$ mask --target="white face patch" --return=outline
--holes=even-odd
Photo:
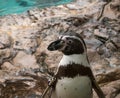
[[[77,64],[81,64],[81,65],[89,67],[90,66],[88,61],[87,56],[84,52],[83,54],[79,54],[67,55],[63,55],[63,56],[59,64],[59,66],[68,66],[66,65],[74,63]]]
[[[63,36],[62,35],[58,38],[60,39],[64,39],[63,40],[68,37],[69,38],[77,39],[77,40],[81,41],[81,39],[75,36],[71,36],[67,35]]]
[[[79,37],[66,35],[65,36],[61,35],[59,38],[59,39],[66,40],[66,38],[71,38],[79,40],[81,42],[84,49],[85,50],[86,50],[85,46],[83,42]]]

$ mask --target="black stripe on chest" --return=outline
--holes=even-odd
[[[78,75],[81,76],[87,76],[91,78],[91,79],[94,78],[93,74],[90,68],[79,64],[70,64],[66,66],[60,66],[56,75],[57,78],[60,79],[63,77],[64,79],[64,77],[73,78]]]

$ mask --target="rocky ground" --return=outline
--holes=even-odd
[[[120,0],[106,0],[100,1],[84,0],[84,3],[82,0],[78,0],[75,2],[70,4],[53,7],[42,9],[34,9],[27,12],[21,15],[11,15],[0,17],[0,98],[40,98],[43,91],[47,85],[47,80],[51,77],[47,72],[54,72],[62,56],[62,54],[58,52],[49,52],[47,49],[48,44],[61,34],[71,30],[76,32],[82,35],[87,45],[89,60],[90,60],[94,75],[96,76],[97,81],[106,95],[106,98],[120,98],[120,4]],[[94,93],[94,98],[98,98],[97,97]]]

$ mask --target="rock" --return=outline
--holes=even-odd
[[[10,71],[15,70],[16,70],[16,67],[9,62],[6,62],[1,66],[3,70],[10,70],[8,71],[12,70]]]
[[[20,15],[9,15],[4,17],[0,17],[0,57],[1,70],[0,71],[0,98],[9,98],[19,97],[23,98],[24,97],[28,98],[35,97],[40,97],[47,84],[48,79],[51,77],[47,72],[49,71],[55,72],[58,64],[63,54],[59,52],[51,52],[47,50],[48,44],[57,38],[61,34],[65,33],[68,31],[74,31],[80,34],[84,39],[87,45],[88,54],[93,72],[95,74],[97,74],[96,78],[98,82],[107,96],[114,96],[118,97],[120,95],[116,93],[120,90],[113,87],[119,87],[119,71],[115,71],[109,72],[110,70],[115,68],[118,69],[120,64],[119,38],[119,34],[120,28],[118,17],[118,13],[116,7],[112,2],[114,1],[110,1],[108,6],[111,11],[115,15],[110,16],[109,12],[106,12],[107,6],[105,8],[101,21],[96,20],[101,8],[106,2],[98,1],[95,2],[90,0],[86,2],[81,0],[77,0],[77,3],[74,3],[66,5],[56,6],[48,8],[42,9],[38,9],[38,8],[31,10],[24,14]],[[83,2],[85,5],[81,7],[79,2]],[[38,69],[39,72],[35,73],[34,69]],[[110,3],[112,6],[110,8]]]
[[[115,67],[120,65],[120,61],[118,57],[113,57],[109,58],[109,64],[111,67]]]
[[[120,72],[120,68],[116,69],[116,68],[112,69],[109,69],[106,73],[96,74],[96,78],[98,83],[101,84],[105,85],[103,84],[107,83],[110,83],[112,81],[119,80],[120,78],[120,74],[119,76]]]
[[[42,77],[37,77],[33,75],[30,75],[34,78],[32,79],[23,79],[13,80],[9,80],[5,81],[5,87],[4,85],[1,89],[1,95],[0,93],[1,98],[12,98],[19,97],[23,97],[27,96],[25,97],[30,98],[29,96],[33,95],[36,96],[41,96],[41,93],[39,92],[43,92],[43,88],[44,90],[47,85],[47,79],[41,76]],[[32,80],[34,79],[37,81]],[[15,92],[17,93],[14,93]]]
[[[16,40],[13,48],[18,50],[22,50],[29,54],[31,54],[36,51],[37,46],[37,42],[36,39],[21,39],[23,38],[19,39]]]
[[[117,48],[112,42],[108,42],[107,44],[106,42],[106,48],[112,51],[117,51],[118,46]]]
[[[11,35],[14,40],[13,47],[15,49],[24,51],[29,54],[31,54],[36,51],[37,45],[38,47],[37,38],[39,37],[38,34],[39,33],[38,30],[34,30],[34,27],[32,26],[28,27],[23,28],[25,27],[23,27],[19,29],[19,28],[12,33],[12,35]]]
[[[95,50],[102,44],[99,40],[92,38],[87,40],[86,38],[85,41],[86,43],[88,48],[94,50]]]
[[[99,54],[103,56],[108,58],[111,57],[112,53],[107,47],[103,46],[102,46],[98,48],[97,51]]]
[[[1,56],[0,60],[0,64],[2,64],[7,61],[11,61],[11,59],[13,59],[15,57],[16,53],[17,52],[11,49],[3,49],[1,50],[0,51],[0,58]]]
[[[115,44],[118,50],[120,49],[120,34],[118,35],[116,36],[118,37],[114,37],[111,39]]]
[[[22,69],[22,67],[25,68],[36,68],[39,66],[36,64],[36,60],[34,55],[29,55],[24,52],[19,52],[13,60],[14,65],[16,66],[20,66]]]
[[[90,5],[90,1],[92,0],[87,0],[81,1],[83,0],[77,0],[77,2],[73,4],[67,4],[66,6],[70,9],[75,10],[79,10],[84,8],[88,6],[86,5]]]
[[[0,49],[4,49],[4,48],[12,46],[11,45],[11,41],[9,35],[5,33],[1,32],[0,35]]]
[[[119,97],[119,92],[120,88],[119,90],[120,86],[120,80],[119,80],[115,82],[112,82],[108,84],[102,88],[105,93],[106,97],[107,98],[117,98],[118,95]]]
[[[118,69],[115,68],[111,70],[109,69],[110,70],[106,73],[96,74],[96,77],[98,78],[96,78],[99,84],[100,84],[103,91],[106,97],[107,98],[120,98],[118,97],[120,93],[119,94],[120,86],[120,68]],[[98,95],[94,94],[94,98],[97,98],[97,96]]]
[[[113,1],[109,3],[105,8],[104,12],[103,17],[107,17],[113,19],[119,19],[119,14],[120,16],[119,10],[119,6],[118,6],[120,3],[120,1],[118,0],[111,0]]]
[[[102,29],[101,33],[99,29],[95,29],[94,34],[94,35],[103,37],[104,38],[108,39],[109,35],[106,33],[107,31],[106,28]]]
[[[105,85],[104,86],[103,88],[102,86],[102,90],[103,90],[106,97],[104,98],[119,98],[119,92],[120,88],[119,90],[120,86],[120,80],[116,80],[118,81],[114,81],[110,83],[108,83]],[[98,98],[95,92],[94,93],[94,97],[92,98]]]

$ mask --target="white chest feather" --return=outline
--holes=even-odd
[[[81,77],[77,76],[74,78],[62,78],[60,81],[59,79],[56,85],[55,92],[56,93],[54,93],[52,98],[92,98],[92,87],[90,79],[86,76],[79,76]]]
[[[77,64],[81,64],[81,65],[89,67],[89,65],[87,57],[85,53],[83,54],[79,54],[67,55],[63,55],[63,56],[59,64],[59,66],[68,66],[66,65],[74,63]]]
[[[87,76],[82,76],[78,75],[73,78],[63,77],[60,79],[58,79],[55,89],[55,92],[52,93],[52,97],[50,98],[92,98],[92,86],[90,78]],[[85,53],[81,54],[76,54],[70,55],[66,56],[68,55],[63,55],[63,56],[59,64],[59,65],[58,69],[56,73],[58,72],[60,66],[62,66],[66,67],[68,65],[73,64],[77,64],[81,66],[81,65],[85,67],[90,67],[90,65],[89,65],[87,57]]]

